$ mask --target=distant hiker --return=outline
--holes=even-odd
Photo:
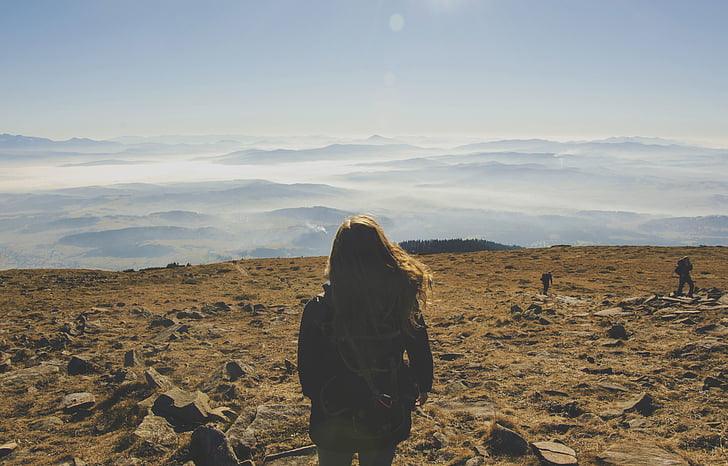
[[[545,273],[541,274],[541,279],[540,279],[543,285],[543,294],[547,294],[548,292],[549,287],[552,283],[553,279],[551,272],[550,271]]]
[[[327,266],[328,281],[323,287],[325,291],[310,300],[303,311],[298,342],[298,370],[304,395],[311,399],[310,437],[318,447],[319,465],[324,466],[350,465],[355,452],[359,453],[359,464],[363,466],[389,466],[393,460],[397,444],[409,437],[411,426],[411,410],[427,401],[433,378],[433,361],[426,328],[422,314],[431,285],[431,276],[428,269],[387,238],[379,225],[370,216],[359,215],[345,219],[336,234]],[[406,350],[409,363],[404,363],[403,354]]]
[[[677,264],[674,272],[679,276],[679,283],[676,294],[678,296],[682,294],[682,291],[685,284],[689,284],[689,291],[687,296],[692,298],[695,286],[693,281],[691,278],[690,273],[693,267],[688,256],[685,256],[677,261]]]

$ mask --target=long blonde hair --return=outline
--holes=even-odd
[[[327,268],[327,274],[331,284],[332,298],[335,311],[333,325],[334,337],[340,341],[353,341],[371,338],[375,339],[389,332],[403,332],[411,334],[419,325],[417,321],[420,313],[424,310],[431,287],[431,273],[426,266],[406,253],[401,247],[387,239],[381,227],[371,216],[357,215],[346,218],[335,235]]]

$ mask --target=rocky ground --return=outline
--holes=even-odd
[[[673,248],[650,247],[567,247],[423,256],[434,273],[434,295],[426,313],[435,360],[435,386],[429,402],[415,413],[412,438],[400,445],[395,464],[504,465],[567,464],[728,464],[727,434],[728,420],[728,248],[719,247]],[[0,461],[4,464],[237,464],[316,464],[307,434],[307,400],[300,394],[295,365],[298,324],[305,301],[320,290],[325,257],[249,260],[197,266],[114,272],[82,270],[0,270]],[[693,299],[669,296],[677,281],[672,272],[676,258],[690,254],[699,291]],[[550,269],[555,280],[548,296],[540,294],[539,276]]]

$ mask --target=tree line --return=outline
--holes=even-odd
[[[405,251],[411,254],[418,254],[453,253],[466,252],[523,249],[521,246],[513,245],[506,245],[482,239],[431,239],[427,240],[409,240],[398,243]]]

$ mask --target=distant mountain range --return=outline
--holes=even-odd
[[[75,138],[64,141],[4,134],[0,138],[0,269],[20,267],[72,267],[123,269],[179,263],[206,263],[243,257],[328,255],[333,235],[345,216],[362,212],[376,215],[394,241],[457,238],[472,238],[527,247],[557,245],[728,245],[728,182],[723,174],[728,162],[728,150],[696,146],[652,138],[612,138],[596,141],[557,142],[539,139],[491,141],[445,145],[426,138],[390,138],[376,135],[365,139],[340,139],[323,136],[280,138],[223,135],[186,137],[127,138],[105,141]]]

